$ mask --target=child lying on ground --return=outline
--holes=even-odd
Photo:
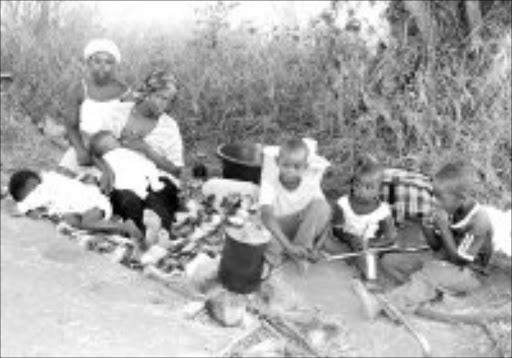
[[[486,212],[476,200],[471,197],[470,193],[473,185],[473,173],[470,167],[462,162],[456,162],[445,166],[434,176],[434,194],[439,202],[439,206],[436,210],[433,220],[434,230],[430,233],[437,235],[429,241],[437,241],[439,248],[437,256],[424,264],[422,268],[411,276],[408,282],[391,291],[388,296],[389,300],[399,309],[406,312],[414,312],[423,304],[436,298],[439,292],[462,293],[468,293],[479,287],[484,277],[483,273],[490,260],[493,249],[492,239],[493,235],[492,224]],[[369,317],[373,318],[382,308],[371,294],[365,288],[360,281],[354,281],[354,288],[361,298]]]
[[[383,171],[382,165],[374,158],[367,156],[360,159],[356,165],[352,179],[350,193],[342,197],[338,200],[334,210],[333,226],[335,235],[343,242],[347,243],[353,251],[360,251],[370,247],[393,245],[396,239],[396,232],[390,207],[387,203],[381,201],[379,197]],[[359,269],[364,273],[366,278],[373,280],[375,277],[367,272],[365,257],[361,256],[356,262]]]
[[[321,179],[328,162],[314,153],[303,140],[294,138],[286,141],[280,148],[276,157],[270,153],[266,152],[263,166],[259,201],[263,223],[274,237],[268,248],[268,258],[275,264],[279,263],[282,259],[283,254],[292,258],[302,264],[306,264],[306,260],[315,258],[313,253],[329,234],[329,227],[331,216],[331,209],[321,189]]]
[[[141,231],[145,232],[144,217],[144,209],[151,209],[160,217],[163,227],[169,231],[179,204],[178,197],[178,188],[167,178],[161,177],[155,164],[141,154],[121,146],[117,139],[110,132],[100,131],[90,139],[90,149],[92,154],[103,159],[99,164],[109,166],[114,175],[114,182],[111,197],[114,213],[118,214],[125,219],[131,219]]]
[[[40,175],[30,170],[20,170],[13,174],[9,183],[9,192],[18,205],[19,213],[31,215],[38,212],[42,212],[55,219],[61,220],[78,229],[99,232],[122,234],[139,238],[141,234],[132,222],[117,222],[109,221],[112,214],[112,207],[107,197],[103,195],[96,186],[89,185],[55,172],[44,172]]]

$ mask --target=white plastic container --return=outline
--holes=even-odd
[[[371,252],[368,252],[365,257],[366,263],[366,279],[370,281],[376,280],[377,278],[377,264],[376,260],[377,260],[375,253]]]

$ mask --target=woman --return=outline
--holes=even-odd
[[[175,120],[165,113],[171,103],[175,99],[177,92],[176,80],[172,75],[163,71],[155,71],[146,78],[139,92],[136,101],[123,125],[120,135],[121,145],[141,153],[155,163],[160,173],[160,179],[164,185],[163,189],[157,192],[152,192],[145,200],[141,200],[135,193],[128,191],[120,191],[114,190],[110,196],[115,213],[126,219],[132,219],[144,232],[143,222],[144,208],[151,208],[160,216],[163,225],[167,230],[174,219],[174,214],[179,206],[178,195],[179,180],[184,163],[183,158],[183,144],[179,128]]]
[[[139,95],[121,132],[121,143],[126,147],[137,151],[148,157],[160,170],[162,175],[169,178],[177,185],[184,165],[183,154],[183,142],[179,128],[175,120],[166,113],[169,106],[176,97],[177,91],[177,85],[175,77],[170,73],[163,71],[153,71],[145,80],[140,90]]]
[[[95,158],[91,157],[88,150],[88,138],[101,130],[110,130],[115,133],[120,121],[127,116],[133,104],[129,103],[123,103],[122,99],[128,92],[128,87],[115,77],[115,70],[121,59],[120,51],[113,41],[105,39],[94,39],[85,47],[83,56],[87,67],[87,75],[72,91],[72,102],[73,106],[71,115],[68,119],[67,126],[67,135],[72,147],[65,154],[59,165],[65,171],[71,174],[79,175],[90,174],[98,177],[101,173],[94,165]],[[108,186],[111,181],[107,173],[103,173],[101,184],[103,189],[109,190]]]

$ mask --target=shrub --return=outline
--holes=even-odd
[[[305,28],[277,28],[267,33],[247,26],[234,30],[228,26],[228,18],[233,6],[223,2],[212,3],[198,14],[196,30],[191,38],[177,38],[164,28],[102,28],[95,20],[96,10],[84,3],[58,2],[58,14],[43,35],[36,33],[41,13],[41,2],[30,1],[23,21],[2,14],[2,67],[14,71],[17,83],[13,93],[24,110],[36,122],[45,115],[64,116],[67,90],[82,75],[81,50],[89,38],[100,35],[110,36],[120,45],[124,58],[119,75],[133,86],[154,66],[165,66],[175,71],[181,85],[179,99],[172,113],[180,122],[188,152],[203,151],[213,152],[214,147],[224,141],[246,140],[277,144],[286,131],[319,139],[320,149],[334,164],[333,174],[327,177],[326,186],[333,191],[341,190],[340,183],[349,171],[354,157],[360,152],[371,151],[390,165],[404,166],[428,173],[452,158],[462,156],[469,159],[479,170],[484,184],[480,191],[481,198],[505,204],[510,195],[512,146],[511,142],[510,25],[510,3],[498,1],[484,15],[478,45],[458,14],[457,6],[437,1],[428,6],[433,17],[426,22],[399,1],[390,2],[388,17],[391,21],[391,40],[374,54],[353,32],[338,26],[335,5]],[[424,36],[424,23],[436,23],[437,42]]]

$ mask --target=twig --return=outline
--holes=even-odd
[[[511,310],[502,308],[493,310],[489,310],[480,312],[462,313],[443,312],[429,308],[421,307],[415,313],[419,316],[447,323],[457,324],[458,323],[472,324],[479,325],[483,321],[510,320],[511,316]]]
[[[364,250],[336,255],[324,255],[327,261],[341,260],[365,255],[370,252],[374,253],[385,252],[407,252],[411,253],[429,250],[431,248],[426,245],[424,246],[415,247],[407,248],[400,248],[396,246],[387,247],[381,248],[371,248],[367,250]]]
[[[272,314],[269,312],[263,312],[256,307],[253,306],[249,308],[262,320],[272,327],[272,330],[280,335],[297,342],[303,347],[305,348],[309,356],[318,357],[323,356],[313,348],[306,338],[294,328],[289,324],[287,323],[285,319],[280,316],[276,314]]]
[[[408,319],[383,295],[376,295],[377,299],[385,306],[386,311],[390,312],[393,318],[397,320],[405,326],[418,342],[422,349],[423,353],[425,357],[432,357],[432,350],[430,345],[427,339],[413,327]]]
[[[260,322],[256,320],[256,323],[254,323],[247,329],[228,343],[228,345],[220,349],[214,356],[217,357],[224,357],[228,356],[228,358],[231,354],[232,349],[239,343],[257,331],[262,326]]]

